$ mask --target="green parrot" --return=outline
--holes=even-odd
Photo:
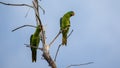
[[[30,45],[36,47],[40,46],[39,45],[40,39],[40,35],[39,35],[41,31],[40,25],[39,24],[36,28],[36,32],[35,30],[34,34],[31,35],[30,40]],[[36,62],[37,54],[37,49],[32,47],[31,46],[32,56],[32,62]]]
[[[62,45],[67,45],[67,35],[69,31],[70,25],[70,17],[73,16],[74,16],[74,11],[70,11],[64,14],[64,15],[60,20],[60,29],[62,32]]]

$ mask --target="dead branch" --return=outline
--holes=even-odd
[[[56,62],[56,60],[59,50],[62,45],[62,42],[58,47],[57,51],[55,55],[54,61]]]
[[[57,51],[55,55],[54,61],[56,61],[57,56],[60,48],[62,46],[62,42],[58,47]],[[70,36],[73,32],[73,29],[67,37],[68,39]]]
[[[67,37],[68,39],[70,37],[73,32],[73,29]]]
[[[53,68],[57,68],[55,62],[54,62],[49,54],[50,53],[43,53],[43,55],[44,59],[48,62],[49,66],[51,66]]]
[[[30,10],[30,8],[29,8],[25,16],[25,19],[27,17]]]
[[[73,66],[79,66],[86,65],[94,63],[95,62],[87,62],[89,63],[77,64],[72,64],[66,67],[67,68],[69,68]]]
[[[57,38],[61,33],[61,31],[59,31],[59,32],[54,39],[50,42],[49,46],[49,48],[52,44]]]
[[[27,26],[36,28],[36,26],[30,25],[25,25],[18,27],[12,30],[12,32],[13,32],[19,29]]]
[[[32,48],[30,47],[38,49],[42,51],[44,50],[42,48],[38,48],[38,47],[27,44],[23,44],[27,46],[25,47],[29,47]]]
[[[39,14],[39,10],[38,5],[39,7],[38,2],[38,0],[33,0],[35,1],[32,1],[34,9],[36,19],[37,25],[40,25],[41,31],[41,37],[43,38],[41,38],[43,46],[43,52],[46,52],[46,48],[45,37],[43,27]]]
[[[14,4],[2,2],[0,2],[0,4],[12,6],[26,6],[32,8],[33,8],[33,6],[26,4]],[[45,10],[39,5],[39,6],[43,12],[43,14],[45,14]]]
[[[39,7],[38,2],[38,0],[33,0],[35,1],[32,1],[35,13],[35,14],[37,25],[40,25],[40,27],[42,30],[41,29],[42,34],[41,32],[42,36],[42,40],[43,48],[43,55],[44,59],[48,62],[49,66],[51,66],[53,68],[57,68],[56,65],[52,59],[48,51],[46,43],[45,36],[43,29],[43,27],[39,14],[39,10],[38,5]]]
[[[43,14],[45,14],[45,10],[39,5],[39,6],[43,12]]]
[[[30,10],[30,8],[29,8],[25,16],[25,19],[27,17]],[[39,6],[43,12],[43,14],[45,14],[45,10],[39,5]]]
[[[57,37],[61,34],[62,30],[59,31],[59,32],[51,42],[50,41],[49,48],[51,46],[53,42],[57,39]],[[67,36],[69,37],[73,31],[73,29],[70,34]],[[62,29],[64,30],[68,29],[66,28],[67,29]]]
[[[38,1],[39,0],[36,0],[32,1],[35,14],[37,25],[43,26],[42,25],[41,20],[39,14]],[[42,28],[42,27],[41,26],[41,28]]]
[[[26,6],[32,8],[33,8],[33,6],[26,4],[13,4],[2,2],[0,2],[0,4],[2,4],[12,6]]]

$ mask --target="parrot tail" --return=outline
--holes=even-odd
[[[37,59],[36,55],[37,51],[36,53],[36,49],[35,51],[32,51],[32,62],[36,62],[36,57]]]
[[[67,45],[67,36],[64,36],[63,34],[62,39],[62,45]]]

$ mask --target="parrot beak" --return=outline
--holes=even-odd
[[[73,16],[76,14],[73,12],[72,15]]]

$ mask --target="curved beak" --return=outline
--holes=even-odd
[[[76,15],[74,14],[76,13],[72,13],[72,16]]]

